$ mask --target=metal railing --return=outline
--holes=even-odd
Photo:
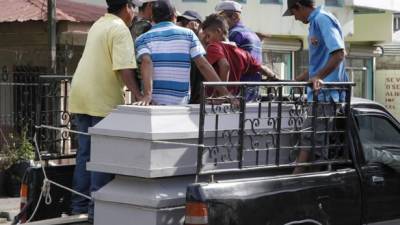
[[[306,89],[311,88],[309,83],[303,82],[292,82],[204,82],[202,89],[202,99],[200,107],[197,171],[198,174],[211,174],[235,171],[245,171],[269,168],[296,167],[305,167],[319,165],[330,165],[340,163],[350,163],[348,150],[346,146],[347,140],[348,122],[350,111],[351,90],[355,83],[325,83],[322,89],[317,93],[315,92],[307,101]],[[211,97],[212,89],[219,86],[224,86],[238,90],[238,95],[230,99],[224,99]],[[245,102],[247,88],[257,86],[266,90],[267,94],[259,97],[257,101],[250,104]],[[300,151],[309,151],[310,159],[306,162],[299,162],[297,158]],[[334,96],[341,101],[335,101],[329,96]]]
[[[3,73],[0,79],[0,128],[3,136],[0,141],[2,145],[10,135],[19,135],[23,129],[26,129],[28,138],[32,138],[35,132],[38,132],[38,139],[40,147],[44,154],[56,155],[58,156],[72,154],[75,148],[75,138],[71,137],[69,133],[49,130],[36,130],[34,126],[43,124],[58,127],[72,128],[72,119],[67,107],[70,82],[72,77],[63,75],[43,75],[45,70],[37,67],[15,67],[13,74]]]

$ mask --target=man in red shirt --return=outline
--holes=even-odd
[[[209,62],[216,70],[222,81],[240,81],[241,75],[249,73],[255,73],[259,72],[266,76],[270,80],[278,80],[274,72],[268,68],[260,64],[246,51],[236,46],[235,42],[229,42],[227,38],[228,30],[228,25],[225,19],[221,15],[215,14],[210,14],[205,20],[202,25],[206,47],[206,57]],[[237,88],[229,89],[233,94],[237,94]]]

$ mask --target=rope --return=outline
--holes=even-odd
[[[88,133],[77,131],[66,128],[61,127],[57,127],[46,125],[39,125],[41,126],[36,126],[34,127],[38,129],[42,128],[46,128],[47,129],[60,131],[61,133],[63,132],[67,132],[79,134],[86,135],[90,136],[90,134]]]
[[[60,184],[49,179],[48,178],[44,166],[41,167],[44,178],[41,190],[38,201],[32,214],[28,220],[25,222],[28,223],[33,219],[36,214],[43,197],[44,195],[45,203],[46,205],[50,205],[52,203],[51,190],[51,184],[78,195],[88,199],[91,200],[93,199],[91,197],[78,192]],[[33,138],[33,139],[35,147],[35,150],[38,156],[41,163],[42,166],[43,164],[43,162],[38,145],[36,131]],[[48,127],[40,126],[35,126],[38,128],[46,128]]]
[[[92,201],[93,200],[91,197],[76,191],[60,184],[49,179],[45,170],[44,166],[40,166],[44,177],[42,186],[38,201],[32,214],[26,222],[29,223],[33,219],[36,214],[43,197],[44,197],[45,204],[49,205],[52,203],[51,190],[51,185],[59,187],[72,193],[83,197]],[[40,129],[46,129],[55,130],[61,132],[67,132],[85,135],[91,135],[88,133],[72,130],[67,128],[50,126],[48,125],[41,125],[39,126],[35,126],[35,128]],[[198,146],[204,147],[205,145],[192,144],[188,143],[179,142],[165,141],[151,141],[155,143],[169,144],[186,146],[195,147],[200,147]],[[37,133],[35,132],[33,139],[36,153],[37,153],[41,165],[44,165],[44,163],[40,153],[40,151],[37,140]]]
[[[79,134],[91,136],[91,134],[84,132],[73,130],[67,128],[57,127],[46,125],[41,125],[39,126],[35,126],[35,128],[39,129],[43,128],[52,130],[56,130],[62,132],[67,132]],[[190,147],[205,147],[205,145],[202,145],[190,143],[178,142],[170,141],[152,140],[153,143],[168,144],[174,145],[178,145]]]

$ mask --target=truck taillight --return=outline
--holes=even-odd
[[[185,221],[185,225],[207,225],[208,223],[208,216],[207,205],[203,203],[197,202],[190,202],[186,204]]]
[[[21,184],[20,193],[20,208],[21,212],[22,212],[27,203],[28,195],[28,185],[23,183]],[[25,223],[27,219],[27,217],[25,212],[22,216],[21,214],[20,221],[21,223]]]

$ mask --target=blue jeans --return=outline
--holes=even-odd
[[[90,193],[98,190],[114,178],[114,175],[110,174],[95,172],[87,171],[86,167],[86,163],[90,161],[90,147],[91,141],[90,136],[86,135],[78,134],[78,141],[79,147],[76,156],[76,165],[73,178],[73,189],[76,191],[84,194],[90,196]],[[85,198],[78,195],[73,194],[71,198],[71,202],[72,214],[88,213],[89,217],[93,217],[93,213],[94,203]],[[97,117],[84,114],[76,114],[75,122],[77,126],[78,131],[88,133],[88,128],[94,126],[104,118],[102,117]]]

